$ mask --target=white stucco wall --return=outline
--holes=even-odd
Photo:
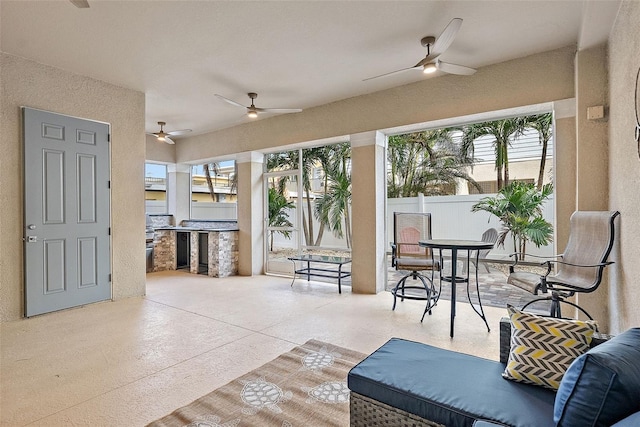
[[[613,254],[618,262],[609,269],[609,289],[608,302],[612,308],[609,313],[611,330],[615,333],[640,324],[640,225],[638,219],[640,208],[640,160],[637,143],[634,139],[635,122],[634,97],[636,75],[640,66],[640,1],[624,1],[610,36],[609,49],[609,100],[610,104],[609,117],[609,208],[619,210],[620,214],[617,242]]]
[[[21,135],[21,105],[58,113],[110,123],[112,133],[111,156],[111,188],[112,254],[112,293],[114,299],[144,294],[145,286],[144,231],[145,226],[144,207],[144,170],[145,148],[144,123],[145,98],[143,93],[122,88],[14,56],[0,53],[0,80],[2,99],[0,110],[0,145],[2,149],[0,172],[0,321],[14,320],[23,316],[23,259],[22,255],[23,201],[23,155]]]
[[[175,163],[175,143],[174,145],[159,141],[153,136],[146,135],[145,143],[146,151],[146,159],[151,160],[151,158],[154,162],[169,163]]]

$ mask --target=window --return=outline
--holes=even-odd
[[[166,183],[167,179],[167,165],[150,163],[145,163],[145,210],[147,214],[166,214],[168,210],[167,205],[167,187]]]
[[[209,163],[198,165],[193,165],[191,173],[191,219],[197,219],[224,220],[237,220],[236,166],[234,161],[222,161]]]

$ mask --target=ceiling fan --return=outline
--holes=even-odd
[[[251,92],[247,94],[251,100],[251,106],[245,106],[237,102],[215,93],[215,96],[230,104],[240,107],[245,108],[247,113],[247,116],[251,118],[257,118],[259,113],[297,113],[302,111],[302,109],[294,109],[272,108],[259,108],[254,105],[254,101],[259,94]]]
[[[439,70],[450,74],[465,75],[472,75],[477,71],[472,68],[460,65],[444,62],[439,60],[439,56],[443,54],[449,47],[452,43],[463,22],[462,18],[454,18],[441,33],[439,37],[427,36],[421,39],[421,45],[427,48],[427,53],[425,57],[413,66],[372,77],[362,80],[366,81],[410,70],[418,69],[422,69],[425,74],[429,74]]]
[[[90,6],[88,2],[88,0],[70,0],[71,3],[78,8],[89,8]]]
[[[169,136],[175,136],[184,134],[188,133],[192,131],[191,129],[185,129],[168,132],[164,132],[164,127],[166,123],[162,121],[157,122],[160,127],[160,132],[150,133],[147,134],[155,136],[158,141],[165,142],[169,144],[176,144]]]

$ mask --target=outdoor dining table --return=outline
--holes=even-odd
[[[482,307],[478,283],[478,272],[476,267],[476,286],[479,308],[477,308],[471,300],[469,289],[469,268],[466,269],[467,273],[466,277],[457,276],[457,254],[459,250],[467,250],[467,255],[466,262],[469,263],[471,256],[471,251],[476,250],[476,266],[478,259],[479,251],[485,249],[492,249],[495,244],[481,241],[469,240],[436,239],[418,241],[420,246],[439,250],[440,254],[440,260],[442,261],[442,250],[451,250],[451,275],[444,275],[441,269],[441,281],[451,282],[451,302],[450,325],[450,337],[453,338],[454,334],[454,323],[456,311],[456,283],[467,283],[467,294],[470,305],[486,324],[488,331],[490,330],[487,320]],[[440,264],[442,270],[442,262]]]

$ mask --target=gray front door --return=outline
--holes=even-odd
[[[110,267],[110,238],[109,125],[23,107],[25,231],[24,235],[25,315],[30,316],[104,300],[111,298]]]

